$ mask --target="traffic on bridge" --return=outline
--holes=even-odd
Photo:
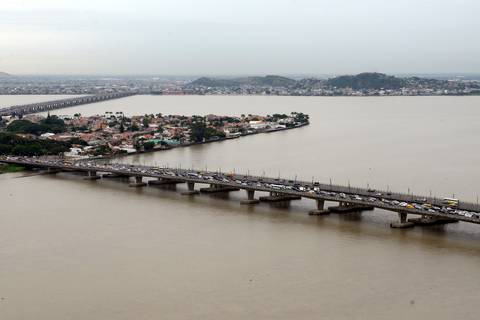
[[[392,227],[408,227],[413,226],[416,220],[412,219],[407,220],[407,214],[418,215],[422,217],[419,224],[432,224],[462,221],[480,224],[480,207],[476,204],[461,201],[451,198],[434,198],[368,189],[311,182],[228,173],[163,167],[131,165],[118,163],[101,163],[97,161],[66,161],[61,159],[49,160],[37,158],[15,157],[0,158],[0,162],[22,165],[27,167],[66,171],[78,171],[88,173],[88,177],[93,180],[101,178],[97,173],[105,173],[122,177],[134,177],[136,182],[131,186],[143,186],[148,185],[141,179],[146,178],[154,178],[159,180],[148,183],[161,185],[165,184],[188,183],[188,189],[186,193],[191,195],[199,193],[194,187],[195,183],[202,184],[208,184],[212,188],[203,188],[211,192],[227,192],[242,189],[247,191],[248,197],[244,204],[255,204],[260,201],[254,198],[254,192],[258,191],[271,193],[269,197],[260,197],[261,200],[272,202],[288,202],[303,198],[313,199],[317,201],[317,210],[312,210],[311,215],[321,215],[337,211],[342,212],[361,211],[376,208],[397,212],[401,223],[392,223]],[[324,201],[338,202],[341,206],[324,209]]]
[[[58,100],[36,103],[21,105],[17,105],[5,108],[0,109],[0,116],[21,115],[42,112],[69,107],[109,100],[121,98],[134,95],[137,93],[131,92],[122,92],[120,93],[113,93],[97,95],[91,95]]]

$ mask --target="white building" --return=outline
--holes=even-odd
[[[249,124],[250,128],[257,130],[259,130],[266,129],[269,125],[269,124],[263,121],[250,121]]]

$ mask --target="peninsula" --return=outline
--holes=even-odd
[[[196,115],[192,116],[153,114],[127,117],[121,112],[107,112],[102,115],[86,116],[78,115],[61,117],[50,115],[46,117],[35,114],[3,117],[0,121],[0,155],[34,156],[51,155],[74,158],[84,158],[154,151],[237,138],[248,135],[286,130],[301,127],[309,124],[309,115],[299,112],[293,112],[289,114],[275,114],[264,116],[256,115],[226,116],[212,115],[200,116]]]

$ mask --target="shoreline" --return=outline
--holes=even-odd
[[[208,143],[220,142],[229,140],[233,140],[248,136],[262,134],[267,134],[281,131],[285,131],[289,130],[296,129],[307,126],[311,123],[307,122],[293,127],[288,128],[284,128],[270,129],[265,131],[250,133],[243,134],[235,137],[228,137],[222,138],[200,142],[196,142],[183,144],[176,146],[170,146],[166,148],[159,148],[146,151],[138,151],[130,153],[124,154],[120,154],[102,157],[98,158],[93,158],[81,159],[78,161],[99,160],[104,160],[124,157],[156,152],[172,150],[172,149],[189,147],[197,145],[210,144]]]
[[[480,96],[480,93],[466,94],[442,94],[420,95],[350,95],[292,95],[254,94],[166,94],[144,93],[133,93],[132,96],[194,96],[198,97],[203,96],[212,96],[219,97],[217,96],[234,97],[302,97],[325,98],[336,98],[340,97],[357,98],[368,98],[373,97],[377,98],[394,97],[476,97]],[[0,96],[70,96],[74,96],[76,97],[92,95],[100,95],[105,93],[97,93],[26,93],[14,94],[4,93],[0,93]]]

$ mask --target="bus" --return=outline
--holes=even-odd
[[[458,206],[459,202],[459,200],[454,198],[443,198],[443,199],[442,203],[445,204],[452,206]]]

